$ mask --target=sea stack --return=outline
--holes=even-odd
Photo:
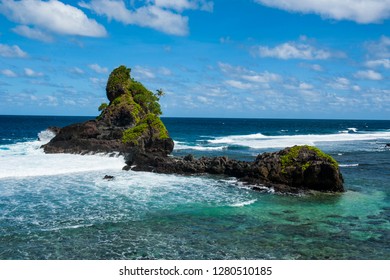
[[[57,134],[50,142],[43,146],[45,153],[74,153],[79,154],[102,153],[115,153],[124,155],[126,164],[123,170],[143,171],[178,174],[219,174],[237,178],[255,190],[261,190],[267,187],[282,193],[294,193],[310,191],[331,192],[344,192],[343,179],[337,163],[333,158],[314,147],[308,146],[296,146],[284,149],[278,152],[261,154],[252,162],[240,161],[223,156],[211,158],[204,157],[197,159],[190,155],[183,158],[169,156],[173,150],[174,143],[159,116],[163,113],[158,102],[162,92],[153,93],[147,89],[139,82],[131,78],[130,74],[131,70],[123,65],[112,71],[107,82],[106,92],[109,103],[102,103],[98,109],[102,112],[96,119],[81,123],[70,125],[60,129],[51,130]]]
[[[100,105],[99,109],[101,113],[95,120],[91,120],[83,123],[73,124],[60,129],[52,140],[43,146],[45,153],[74,153],[78,154],[99,153],[113,153],[124,154],[129,157],[144,154],[159,156],[166,156],[172,152],[174,144],[160,118],[161,110],[159,103],[159,96],[146,89],[141,83],[131,78],[130,74],[131,70],[125,66],[121,66],[112,71],[109,77],[106,88],[106,92],[109,103],[104,103]]]

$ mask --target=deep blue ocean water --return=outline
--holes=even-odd
[[[280,195],[270,190],[263,193],[252,191],[232,178],[213,176],[182,176],[122,171],[123,158],[100,155],[45,155],[40,146],[54,136],[44,130],[49,126],[61,126],[90,119],[85,117],[52,117],[0,116],[0,259],[386,259],[390,259],[390,150],[386,145],[390,140],[390,121],[340,120],[205,119],[162,118],[175,142],[174,155],[216,156],[223,155],[243,160],[252,160],[260,153],[298,144],[315,145],[339,160],[347,191],[343,194],[293,195]],[[113,181],[102,180],[105,174],[116,176]]]

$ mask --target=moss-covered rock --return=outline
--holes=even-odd
[[[63,131],[68,131],[68,136],[60,135],[47,146],[55,146],[55,142],[59,139],[63,139],[67,138],[78,139],[72,143],[63,143],[63,146],[69,146],[69,149],[62,149],[61,151],[76,153],[80,151],[84,152],[112,152],[117,151],[125,154],[130,153],[151,153],[166,155],[172,152],[173,148],[173,142],[169,135],[167,130],[159,117],[162,113],[159,103],[159,96],[150,91],[141,83],[131,78],[131,69],[124,66],[118,66],[109,76],[106,87],[106,93],[110,104],[104,103],[99,106],[100,115],[95,120],[96,133],[92,135],[88,134],[81,134],[84,124],[78,125],[78,132],[72,129]],[[55,147],[46,150],[52,152],[56,151]],[[83,135],[89,135],[85,140]]]
[[[286,169],[292,167],[299,168],[304,172],[309,166],[312,161],[320,159],[331,164],[334,168],[338,168],[338,164],[336,160],[316,147],[312,146],[305,145],[303,146],[294,146],[286,150],[286,154],[280,157],[282,168],[282,172],[286,172]],[[312,157],[312,160],[302,162],[302,157],[304,157],[306,153],[310,151],[315,154],[315,157]]]
[[[292,188],[334,192],[341,192],[344,190],[343,185],[343,179],[337,162],[334,158],[317,148],[312,146],[305,145],[303,146],[294,146],[275,153],[266,153],[259,155],[256,160],[258,167],[257,166],[258,177],[266,181],[279,183],[288,186]]]
[[[131,78],[130,80],[130,75],[131,69],[128,68],[123,65],[113,70],[110,75],[106,86],[106,91],[107,97],[111,103],[115,98],[116,98],[123,94],[128,93],[128,88],[130,84]]]

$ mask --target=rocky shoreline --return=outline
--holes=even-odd
[[[152,93],[141,84],[130,77],[130,70],[124,66],[120,66],[111,73],[107,83],[106,91],[110,104],[103,103],[99,108],[101,114],[96,119],[82,123],[69,125],[63,128],[49,128],[56,135],[51,141],[42,147],[46,153],[73,153],[77,154],[98,153],[118,153],[125,156],[126,165],[123,170],[144,171],[171,174],[216,174],[234,177],[247,184],[256,190],[261,190],[263,186],[274,188],[276,192],[292,193],[312,191],[329,192],[344,192],[343,179],[337,163],[333,158],[314,147],[308,146],[296,146],[284,149],[278,152],[261,154],[252,162],[239,161],[222,156],[212,158],[202,157],[197,159],[190,155],[180,158],[170,156],[174,147],[174,143],[160,118],[161,110],[158,102],[163,92]]]
[[[178,157],[162,157],[144,154],[136,157],[126,157],[126,165],[123,170],[144,171],[169,174],[182,174],[186,175],[203,174],[212,174],[225,175],[230,177],[234,177],[247,184],[253,189],[262,191],[262,187],[273,188],[275,191],[285,193],[294,193],[311,191],[330,192],[344,192],[343,179],[336,162],[331,157],[324,154],[315,147],[307,146],[295,146],[290,148],[286,148],[278,152],[259,154],[253,162],[241,161],[228,158],[224,156],[211,158],[203,157],[196,159],[192,155],[188,155],[182,158]]]

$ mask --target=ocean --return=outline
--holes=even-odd
[[[390,142],[390,121],[360,120],[315,120],[162,118],[176,144],[173,155],[218,156],[222,155],[242,160],[252,160],[260,153],[274,151],[290,146],[303,144],[314,145],[333,156],[339,163],[345,182],[346,193],[339,194],[295,195],[278,194],[271,189],[260,192],[253,191],[233,178],[218,176],[185,176],[123,171],[124,161],[121,156],[93,155],[44,154],[40,147],[54,136],[45,129],[49,126],[62,126],[91,119],[84,117],[23,116],[0,116],[0,259],[178,259],[182,260],[219,259],[364,259],[369,260],[390,259],[390,148],[385,146]],[[115,176],[113,181],[102,180],[105,175]]]

